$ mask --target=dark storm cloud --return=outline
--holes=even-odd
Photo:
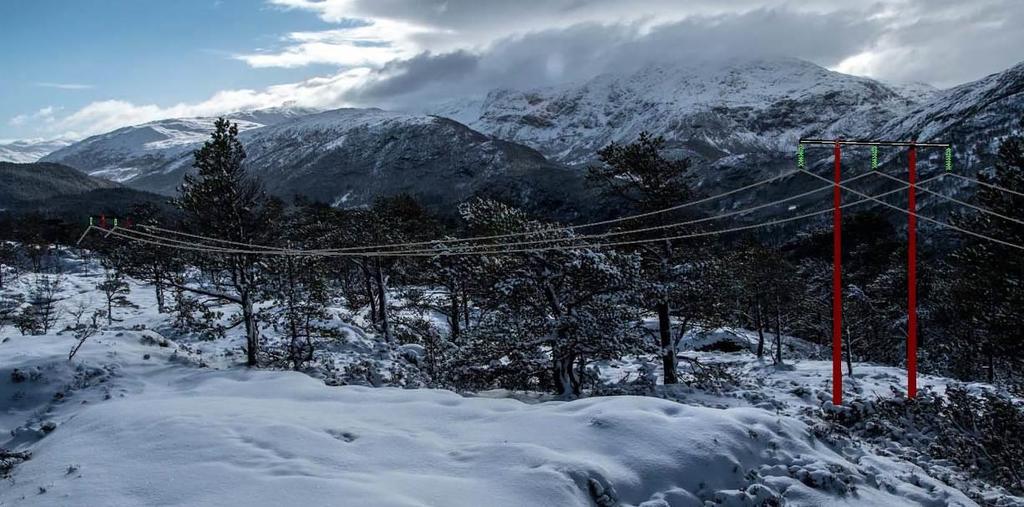
[[[771,56],[794,56],[832,66],[847,56],[865,50],[880,31],[879,27],[852,13],[836,13],[827,17],[778,9],[753,11],[742,15],[701,17],[650,27],[640,24],[607,24],[589,23],[507,37],[474,54],[463,51],[450,54],[422,54],[415,58],[390,64],[346,97],[352,101],[383,100],[387,106],[402,106],[449,97],[480,94],[497,87],[528,88],[584,80],[605,72],[634,70],[651,63],[708,61],[732,58]]]
[[[370,85],[352,90],[347,96],[363,101],[385,99],[413,93],[428,87],[441,86],[446,83],[460,80],[475,71],[479,62],[479,56],[463,51],[437,55],[423,53],[410,59],[391,62],[378,72],[378,78]]]

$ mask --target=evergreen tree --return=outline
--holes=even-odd
[[[643,350],[637,309],[641,285],[637,283],[641,274],[639,256],[583,247],[518,254],[489,255],[482,258],[481,273],[486,285],[481,321],[471,334],[477,343],[469,349],[484,353],[477,360],[523,377],[537,377],[563,397],[579,396],[587,377],[586,365],[592,360],[616,358]],[[463,207],[462,212],[474,233],[486,235],[532,232],[526,239],[564,239],[563,247],[574,242],[572,233],[551,231],[552,226],[528,219],[522,212],[492,201],[478,200]],[[548,374],[543,374],[541,361],[548,361]]]
[[[285,256],[269,267],[261,289],[264,293],[263,299],[272,303],[262,313],[263,319],[285,336],[285,359],[292,369],[297,370],[314,358],[315,339],[325,332],[323,324],[330,316],[327,310],[330,298],[326,276],[326,258]],[[318,217],[314,209],[304,204],[293,208],[284,216],[281,237],[284,246],[294,247],[308,239],[310,228],[305,226]]]
[[[123,274],[117,269],[106,268],[104,274],[104,278],[95,286],[104,296],[104,300],[106,304],[106,311],[107,325],[111,326],[116,319],[113,316],[113,310],[115,306],[125,306],[129,304],[127,296],[130,292],[130,286],[125,280]]]
[[[968,235],[952,258],[954,281],[947,285],[945,300],[960,317],[961,321],[955,330],[972,350],[965,357],[977,356],[983,359],[989,380],[996,380],[996,370],[1001,367],[1007,375],[1015,375],[1024,360],[1024,346],[1021,339],[1020,325],[1024,320],[1024,256],[1020,250]],[[1018,223],[996,216],[973,212],[955,216],[955,223],[964,228],[1013,244],[1024,245],[1024,199],[1024,142],[1024,138],[1016,136],[1005,139],[1000,147],[993,175],[979,174],[980,181],[1011,191],[1007,192],[987,186],[979,186],[973,201],[979,207],[1015,219]]]
[[[117,251],[111,252],[109,246],[104,253],[108,260],[115,263],[117,268],[132,277],[152,284],[157,304],[157,313],[165,313],[168,308],[166,297],[170,281],[175,273],[182,270],[182,255],[161,247],[138,242],[127,244],[123,243],[116,245]],[[162,226],[160,209],[150,203],[133,206],[130,212],[135,227],[144,226]]]
[[[16,325],[22,334],[42,335],[47,333],[56,325],[61,313],[60,303],[63,299],[60,294],[64,284],[63,274],[36,274],[27,302],[28,304],[16,318]]]
[[[18,271],[18,249],[16,244],[12,242],[0,240],[0,290],[4,289],[6,284],[10,282],[14,278]]]
[[[598,152],[602,165],[589,168],[589,178],[611,197],[628,202],[635,212],[648,213],[681,204],[693,195],[688,183],[690,163],[688,159],[672,160],[663,157],[664,139],[643,132],[635,143],[623,145],[613,143]],[[682,302],[691,303],[695,292],[685,290],[688,282],[690,289],[698,288],[687,277],[697,275],[698,271],[682,272],[678,269],[681,264],[699,264],[698,247],[682,253],[675,241],[665,240],[635,247],[643,259],[644,277],[647,281],[646,306],[656,313],[658,320],[658,341],[664,369],[664,382],[669,385],[678,382],[676,345],[687,329],[677,329],[678,333],[673,336],[673,305]],[[663,226],[683,217],[680,212],[656,214],[643,219],[630,221],[626,227],[634,228]],[[660,235],[682,235],[686,229],[672,228],[655,230],[644,234],[629,235],[629,239],[656,238]]]
[[[222,118],[215,121],[215,130],[208,141],[194,154],[196,174],[187,174],[180,189],[181,195],[176,204],[185,213],[185,226],[191,233],[244,245],[270,243],[274,235],[274,219],[279,210],[266,196],[260,183],[244,170],[245,151],[238,137],[238,126]],[[255,367],[258,363],[260,337],[255,308],[265,266],[260,256],[249,254],[204,254],[192,256],[193,263],[199,267],[206,279],[204,284],[174,284],[184,290],[238,305],[246,336],[247,365]]]

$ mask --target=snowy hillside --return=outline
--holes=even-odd
[[[755,360],[748,352],[703,355],[747,366],[749,380],[741,390],[718,392],[684,387],[671,395],[683,403],[650,397],[598,397],[568,402],[525,403],[493,392],[472,398],[441,390],[329,386],[302,373],[240,368],[237,333],[212,342],[186,336],[170,339],[167,317],[155,313],[152,288],[132,283],[131,307],[116,309],[121,322],[89,338],[72,362],[66,358],[75,341],[71,332],[22,337],[10,328],[0,331],[0,396],[5,402],[0,428],[11,435],[0,446],[20,453],[0,494],[1,505],[353,505],[404,506],[641,505],[645,507],[724,505],[972,506],[977,503],[936,477],[949,473],[939,461],[926,470],[899,457],[899,446],[879,450],[822,440],[814,421],[828,399],[828,362],[803,360],[780,371]],[[63,304],[69,308],[100,305],[93,287],[103,276],[94,265],[66,278]],[[862,374],[850,382],[850,395],[883,394],[903,380],[900,369],[857,365]],[[380,357],[379,348],[358,353],[359,347],[333,353],[339,359]],[[921,382],[942,389],[946,380],[926,377]],[[371,335],[353,335],[345,340],[377,340]]]
[[[122,183],[129,183],[134,179],[155,173],[169,172],[178,169],[184,155],[188,155],[208,138],[216,118],[181,118],[155,121],[139,125],[122,128],[105,134],[94,136],[53,152],[44,157],[43,161],[61,163],[78,169],[91,175]],[[237,122],[240,130],[248,130],[272,124],[315,112],[309,109],[272,108],[227,115]]]
[[[443,213],[453,213],[455,204],[476,195],[496,196],[555,216],[574,217],[584,194],[582,173],[546,161],[538,152],[523,146],[491,138],[448,119],[429,116],[388,112],[377,109],[340,109],[300,117],[271,126],[247,129],[240,137],[247,152],[246,167],[261,179],[267,190],[286,199],[301,195],[340,207],[354,207],[370,204],[376,196],[406,193],[416,196],[425,206]],[[182,144],[175,158],[162,158],[160,169],[137,174],[126,183],[132,187],[168,194],[174,193],[192,162],[191,150],[196,146]],[[169,157],[172,152],[164,149],[162,157]]]
[[[578,165],[592,160],[597,150],[613,141],[632,141],[643,129],[666,137],[674,147],[714,159],[730,154],[764,150],[792,151],[795,142],[801,135],[860,137],[868,134],[928,96],[927,89],[920,86],[893,87],[873,80],[837,73],[798,59],[761,59],[708,63],[681,63],[677,65],[651,65],[631,74],[605,74],[576,85],[534,90],[495,90],[482,100],[457,101],[438,108],[435,113],[457,119],[482,132],[532,146],[556,161]]]
[[[63,140],[16,140],[7,142],[0,142],[0,162],[29,163],[35,162],[52,152],[71,144],[71,141]]]

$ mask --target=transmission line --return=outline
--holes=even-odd
[[[666,208],[628,216],[576,225],[555,227],[531,231],[461,238],[449,238],[434,240],[392,244],[372,245],[315,250],[322,253],[341,252],[353,252],[370,249],[395,248],[400,248],[412,246],[420,246],[522,237],[554,232],[563,232],[624,222],[671,212],[705,203],[758,187],[803,171],[791,170],[763,180],[717,194]],[[173,234],[225,244],[247,247],[258,247],[268,250],[289,251],[283,248],[249,244],[214,238],[209,238],[152,226],[141,226],[148,229],[169,234]]]
[[[1024,225],[1024,220],[1017,219],[1000,213],[983,208],[961,200],[924,188],[920,188],[921,182],[913,186],[922,191],[936,196],[947,201],[952,202],[988,215],[994,216],[1016,223],[1020,225]],[[897,182],[908,183],[900,178],[880,172],[875,172],[879,175]]]
[[[552,243],[564,241],[578,241],[623,236],[675,228],[746,214],[754,211],[779,205],[829,189],[832,185],[824,186],[771,202],[715,215],[675,223],[646,227],[638,229],[616,230],[598,234],[582,235],[574,237],[543,238],[505,243],[483,243],[459,245],[456,248],[465,249],[491,248]],[[295,250],[257,245],[246,245],[269,251],[293,251]],[[334,249],[302,250],[311,253],[340,253],[344,250]],[[217,239],[189,234],[188,237],[210,241]],[[851,182],[871,174],[866,173],[847,180]],[[542,234],[550,230],[541,230],[534,232],[528,232],[529,235]],[[403,246],[403,244],[383,245],[387,248]],[[160,236],[143,233],[136,233],[155,238]],[[426,244],[436,245],[442,241],[434,241]],[[368,246],[362,248],[372,248]]]
[[[155,241],[126,234],[114,229],[94,228],[123,239],[151,245],[208,253],[259,255],[289,255],[317,257],[421,257],[512,254],[519,253],[534,253],[586,248],[597,248],[632,245],[709,236],[737,232],[786,223],[832,212],[830,208],[755,224],[751,224],[724,229],[664,237],[593,244],[575,244],[534,248],[485,251],[415,251],[397,252],[393,251],[371,252],[316,252],[295,250],[291,251],[266,251],[201,247],[193,245],[168,243],[159,240]],[[880,195],[844,204],[842,208],[854,206],[873,200]],[[909,185],[903,188],[885,192],[889,194],[909,188]],[[570,243],[574,239],[568,238],[564,240]]]
[[[747,213],[767,207],[773,206],[828,189],[831,184],[820,188],[771,202],[718,215],[688,221],[643,228],[572,237],[547,238],[517,242],[464,245],[457,246],[458,251],[470,253],[477,248],[498,248],[550,243],[587,241],[673,228]],[[245,253],[291,253],[307,255],[321,254],[350,253],[354,256],[375,255],[380,252],[343,252],[327,249],[304,250],[277,248],[267,248],[257,245],[243,245],[251,248]],[[194,243],[139,231],[115,227],[114,230],[124,231],[124,234],[148,237],[166,244],[170,243],[195,247]],[[207,250],[228,253],[241,253],[243,250],[207,245],[203,245]],[[435,249],[394,251],[394,253],[419,253],[436,255],[439,250]],[[217,239],[188,233],[188,237],[211,241]],[[872,173],[865,173],[849,179],[845,182],[853,182]],[[879,197],[901,191],[907,187],[879,194]],[[536,231],[529,234],[538,234],[544,231]]]
[[[951,173],[951,175],[960,179],[980,185],[984,186],[1007,193],[1022,197],[1024,197],[1024,193],[1005,188],[986,182],[973,178],[954,173]]]
[[[992,237],[960,227],[909,211],[876,198],[857,191],[842,184],[832,183],[844,190],[878,203],[908,215],[916,217],[931,223],[982,239],[1018,249],[1024,250],[1024,246],[1019,245]],[[814,177],[826,181],[831,181],[828,179],[809,172],[807,173]],[[907,184],[906,188],[910,187],[908,181],[900,180]]]

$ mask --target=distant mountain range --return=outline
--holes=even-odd
[[[881,129],[892,118],[899,117],[935,96],[937,91],[925,85],[893,86],[869,79],[833,72],[802,60],[781,58],[722,62],[715,64],[650,65],[630,74],[603,74],[581,84],[531,90],[493,90],[485,98],[454,101],[438,107],[434,113],[453,118],[487,134],[532,146],[554,161],[575,165],[593,162],[596,151],[612,142],[629,142],[645,131],[666,137],[670,146],[683,153],[712,160],[743,153],[770,151],[792,153],[798,139],[804,135],[864,137]]]
[[[20,212],[35,211],[65,216],[77,216],[104,213],[121,214],[134,204],[147,203],[162,205],[167,201],[166,197],[127,188],[105,179],[89,176],[75,169],[55,163],[29,163],[25,164],[0,162],[0,212]]]
[[[285,197],[301,194],[339,206],[364,206],[376,196],[408,192],[441,209],[473,195],[492,195],[565,217],[586,214],[594,202],[583,181],[583,167],[595,160],[595,151],[611,142],[630,142],[643,130],[666,137],[671,155],[693,159],[698,185],[708,191],[741,185],[793,168],[797,140],[803,136],[940,140],[954,142],[957,169],[972,172],[988,167],[1000,139],[1020,129],[1018,121],[1024,114],[1024,64],[946,91],[923,85],[893,85],[834,72],[801,60],[782,58],[719,62],[715,64],[651,65],[636,72],[600,75],[585,82],[533,90],[494,90],[484,97],[462,99],[430,108],[430,115],[387,112],[374,109],[345,109],[322,112],[285,108],[230,114],[242,130],[250,168],[263,179],[270,191]],[[94,136],[46,155],[42,161],[61,163],[145,191],[172,195],[191,164],[191,152],[202,144],[212,128],[212,117],[162,120]],[[783,185],[720,204],[727,207],[819,185],[807,176],[795,176]],[[922,154],[923,173],[941,169],[941,152]],[[852,173],[867,165],[868,155],[852,153],[847,160]],[[901,153],[884,149],[881,163],[900,164]],[[811,157],[811,167],[827,164],[827,152]]]
[[[0,142],[0,161],[4,162],[23,163],[27,163],[36,162],[44,156],[63,147],[70,145],[73,142],[69,140],[17,140],[11,141]]]

